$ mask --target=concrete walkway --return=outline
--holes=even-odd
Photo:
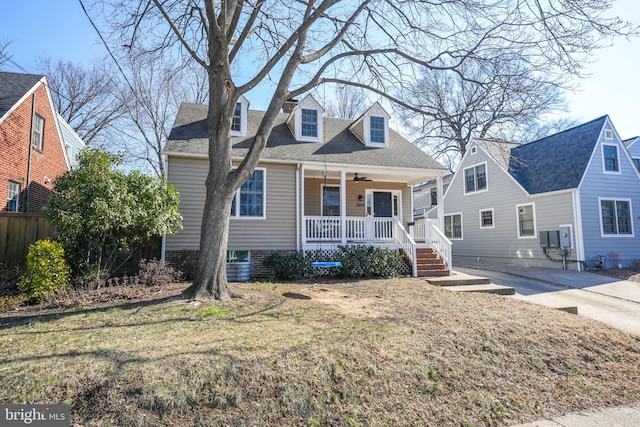
[[[598,320],[629,333],[640,335],[640,283],[621,280],[593,273],[535,267],[523,267],[501,264],[471,263],[454,266],[453,271],[458,271],[462,274],[470,274],[488,277],[494,282],[515,287],[517,293],[514,297],[540,304],[558,308],[562,306],[573,305],[578,307],[578,314]],[[619,427],[640,426],[640,406],[613,408],[598,412],[579,412],[548,420],[542,420],[520,425],[515,427]]]
[[[600,321],[623,331],[640,336],[640,283],[622,280],[594,273],[536,267],[523,267],[511,265],[482,263],[466,263],[454,266],[454,273],[458,271],[465,274],[483,275],[490,278],[493,283],[515,287],[517,293],[514,297],[534,303],[557,308],[574,306],[578,308],[578,314]]]

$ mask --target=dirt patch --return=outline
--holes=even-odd
[[[386,314],[383,301],[381,296],[366,296],[359,292],[346,292],[333,288],[332,285],[296,285],[288,287],[284,286],[286,290],[283,295],[288,298],[303,300],[311,304],[321,304],[337,311],[342,314],[355,317],[364,317],[373,318],[380,317]]]

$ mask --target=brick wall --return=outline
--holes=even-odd
[[[195,274],[197,264],[198,250],[184,250],[180,251],[167,251],[165,255],[166,262],[175,268],[181,271],[185,274],[187,280],[192,280]],[[250,257],[253,268],[252,279],[265,278],[273,274],[273,271],[263,265],[263,261],[270,255],[275,252],[284,255],[289,255],[295,253],[295,250],[278,250],[280,251],[250,250]]]
[[[27,187],[29,191],[29,212],[38,213],[46,202],[53,186],[53,179],[67,171],[67,165],[64,157],[63,146],[59,138],[53,109],[50,103],[47,91],[42,83],[35,89],[36,101],[35,112],[44,118],[44,126],[42,150],[33,149],[31,156],[31,170],[29,186],[27,183],[29,147],[31,138],[32,96],[27,97],[5,120],[0,123],[0,210],[6,210],[7,193],[9,180],[15,181],[21,184],[20,205],[20,211],[25,213],[25,207]],[[46,176],[49,182],[45,182]]]

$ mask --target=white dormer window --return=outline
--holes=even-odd
[[[376,143],[385,144],[385,121],[384,117],[372,116],[370,118],[370,143]]]
[[[246,136],[247,132],[247,118],[249,103],[247,99],[242,95],[238,100],[235,107],[231,125],[231,136]]]
[[[324,109],[310,94],[296,104],[287,120],[287,124],[294,135],[297,141],[306,142],[323,142],[323,117]]]
[[[302,108],[302,112],[301,133],[303,137],[309,137],[318,138],[318,110],[306,109]]]
[[[389,123],[390,117],[380,104],[376,103],[370,108],[348,128],[362,142],[369,147],[387,148],[389,145]]]

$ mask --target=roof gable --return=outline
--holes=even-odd
[[[4,119],[35,87],[43,79],[43,75],[22,74],[7,72],[0,72],[0,122]]]
[[[436,170],[442,170],[446,168],[391,129],[389,148],[383,150],[364,146],[349,129],[353,121],[345,119],[324,118],[325,143],[304,142],[296,141],[286,122],[290,114],[282,113],[277,117],[265,148],[260,159],[289,162],[309,162],[362,165],[402,168],[414,168]],[[208,137],[206,116],[207,110],[206,105],[192,104],[182,104],[177,116],[164,151],[171,155],[185,155],[206,156],[208,152]],[[262,111],[249,110],[247,137],[232,137],[232,156],[239,159],[244,157],[248,151],[264,114]]]
[[[596,144],[599,140],[608,116],[603,116],[581,125],[527,144],[512,148],[509,163],[509,173],[531,194],[536,194],[575,188],[579,186],[590,160]]]

